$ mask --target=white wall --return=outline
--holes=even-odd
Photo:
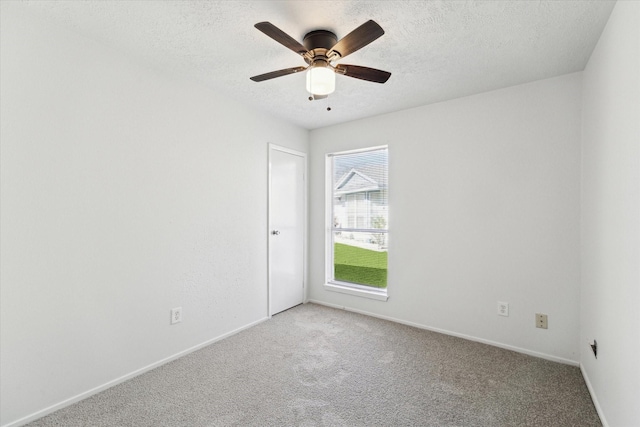
[[[578,358],[580,131],[580,72],[560,77],[312,131],[311,138],[310,298],[315,301],[344,307],[523,350],[556,360],[577,364]],[[389,180],[390,192],[388,302],[383,302],[324,290],[324,158],[326,153],[388,143],[390,163]],[[549,314],[549,330],[534,328],[536,311]],[[497,301],[510,302],[510,317],[497,316]]]
[[[618,1],[584,72],[582,136],[583,140],[582,163],[582,253],[581,334],[580,347],[583,372],[589,383],[603,421],[610,426],[640,426],[640,72],[640,3]],[[598,358],[595,359],[587,343],[595,338],[598,343]]]
[[[11,423],[212,339],[267,317],[267,165],[268,141],[307,152],[309,132],[239,105],[218,93],[136,63],[96,43],[33,18],[18,4],[2,2],[1,18],[1,320],[1,425]],[[169,310],[182,305],[184,323],[169,326]]]
[[[638,425],[640,326],[640,191],[638,45],[639,3],[619,1],[585,72],[579,73],[313,131],[309,147],[307,131],[264,115],[182,78],[158,72],[88,40],[35,19],[14,3],[0,2],[0,186],[0,285],[0,426],[36,414],[196,346],[266,318],[266,179],[267,141],[311,153],[310,298],[571,363],[580,361],[603,420],[611,426]],[[324,291],[324,157],[325,153],[382,144],[390,145],[391,226],[388,303]],[[183,306],[185,322],[168,326],[169,308]],[[549,314],[549,330],[533,328],[535,311]],[[496,316],[496,301],[510,302],[510,318]],[[580,242],[580,142],[582,134],[582,246]],[[596,337],[600,345],[599,359],[594,359],[586,343]]]

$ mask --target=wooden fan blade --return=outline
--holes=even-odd
[[[251,77],[249,78],[255,82],[259,82],[291,74],[306,70],[306,67],[301,67],[296,67],[279,70],[259,75]]]
[[[261,22],[254,25],[259,30],[279,43],[300,55],[304,55],[307,51],[307,50],[303,45],[281,30],[269,22]]]
[[[384,83],[391,77],[391,73],[377,69],[366,67],[354,65],[339,64],[335,67],[338,73],[346,76],[368,81],[379,83]]]
[[[351,32],[336,43],[330,50],[327,55],[329,58],[333,52],[338,53],[341,59],[365,46],[372,42],[384,34],[384,30],[375,22],[370,20],[365,23]]]

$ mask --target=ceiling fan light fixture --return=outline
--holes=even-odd
[[[340,74],[344,76],[377,83],[385,83],[392,73],[372,68],[345,64],[332,65],[333,62],[340,60],[366,46],[383,35],[384,31],[375,21],[369,20],[339,40],[333,32],[323,29],[311,31],[305,35],[303,45],[268,21],[256,23],[255,28],[274,40],[302,57],[308,66],[293,67],[270,72],[250,77],[253,82],[260,82],[296,73],[307,70],[306,83],[306,89],[310,94],[309,100],[323,99],[335,91],[335,74]]]
[[[306,88],[309,93],[313,95],[329,95],[335,91],[335,73],[332,68],[322,65],[308,67],[306,79]]]

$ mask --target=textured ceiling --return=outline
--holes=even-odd
[[[151,1],[58,1],[23,1],[27,8],[72,30],[97,40],[135,59],[200,82],[235,99],[309,129],[455,98],[583,70],[614,5],[612,1],[472,1]],[[308,102],[303,72],[259,83],[248,80],[251,76],[284,68],[305,65],[303,59],[252,27],[256,22],[269,21],[299,41],[311,30],[328,29],[342,37],[369,19],[375,20],[387,32],[382,37],[340,62],[391,71],[392,76],[386,84],[377,84],[337,75],[336,92],[326,100]]]

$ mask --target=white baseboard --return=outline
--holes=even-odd
[[[356,309],[340,305],[332,304],[312,299],[309,299],[308,302],[338,309],[341,309],[382,319],[410,326],[443,334],[486,344],[497,347],[540,358],[560,363],[578,367],[580,362],[534,351],[513,346],[506,344],[472,336],[458,333],[413,322]]]
[[[607,422],[594,390],[584,367],[580,362],[580,369],[590,395],[595,407],[597,413],[603,426],[604,427],[608,427],[609,425]]]
[[[49,414],[78,402],[98,393],[142,374],[200,349],[221,340],[268,320],[268,317],[256,321],[219,336],[211,339],[158,361],[101,385],[84,392],[58,403],[38,411],[34,413],[4,425],[0,427],[18,427],[45,416]]]

